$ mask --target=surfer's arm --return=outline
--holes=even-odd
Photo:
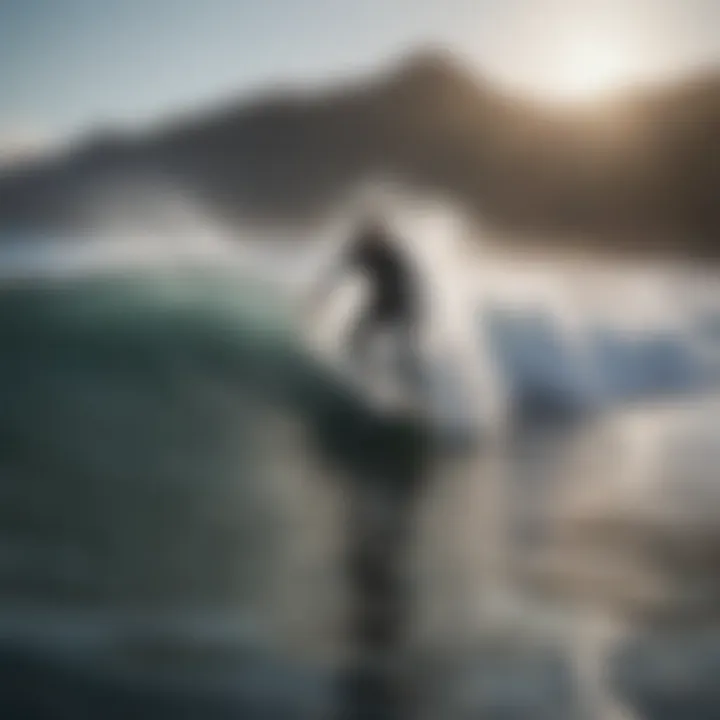
[[[343,253],[338,257],[334,258],[321,269],[319,275],[314,281],[310,290],[308,301],[308,307],[311,312],[314,312],[340,283],[342,278],[347,271],[347,259]]]

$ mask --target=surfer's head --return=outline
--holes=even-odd
[[[362,216],[359,220],[356,227],[355,233],[357,237],[378,238],[385,238],[390,236],[390,228],[389,224],[383,215],[379,213],[370,213]]]

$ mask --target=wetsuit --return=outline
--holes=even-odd
[[[414,279],[411,275],[411,270],[399,251],[385,233],[380,229],[372,228],[363,232],[354,243],[348,258],[348,264],[359,268],[370,279],[372,295],[367,313],[375,322],[405,322],[413,320],[417,310],[417,300],[415,296]]]
[[[347,264],[352,267],[358,267],[370,282],[370,298],[367,308],[351,331],[348,343],[351,354],[357,361],[365,356],[372,336],[379,330],[392,329],[400,343],[399,349],[404,372],[416,374],[418,357],[417,335],[419,300],[413,268],[386,231],[381,227],[370,226],[361,231],[354,242],[347,257]]]

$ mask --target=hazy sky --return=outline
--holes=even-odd
[[[432,42],[454,48],[481,72],[528,91],[557,98],[581,97],[620,83],[686,70],[697,65],[720,63],[720,0],[0,0],[0,141],[77,133],[96,124],[141,121],[259,86],[268,81],[322,80],[367,70],[418,44]]]

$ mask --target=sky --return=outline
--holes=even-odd
[[[700,66],[720,65],[720,0],[0,0],[0,149],[11,152],[48,138],[66,138],[99,126],[140,124],[276,83],[329,82],[373,71],[413,48],[426,44],[441,45],[456,51],[477,72],[525,92],[560,100],[580,99],[616,86],[686,72]]]

